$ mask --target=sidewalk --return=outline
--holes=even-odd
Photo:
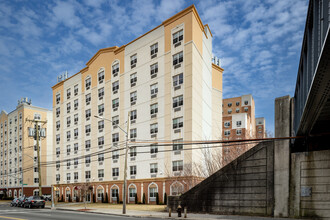
[[[184,214],[182,212],[182,216],[183,217],[179,218],[176,212],[172,213],[172,217],[169,217],[169,212],[144,211],[132,210],[126,210],[127,215],[122,214],[122,210],[120,209],[93,208],[89,208],[87,205],[87,212],[91,213],[104,214],[133,217],[146,218],[151,218],[174,219],[183,219]],[[226,215],[201,214],[188,213],[186,219],[194,220],[198,220],[202,219],[209,220],[219,219],[224,220],[236,220],[240,219],[245,220],[290,220],[287,218],[280,218],[264,217],[248,216]],[[72,205],[68,205],[69,203],[64,204],[57,204],[56,210],[60,210],[86,212],[80,207],[76,207]],[[51,208],[51,205],[46,205],[46,208]]]

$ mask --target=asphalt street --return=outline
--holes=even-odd
[[[17,207],[12,207],[8,204],[0,204],[0,220],[4,219],[9,220],[7,219],[20,220],[55,220],[59,219],[64,220],[102,220],[106,219],[117,220],[125,220],[140,219],[142,218],[137,218],[121,216],[109,215],[89,213],[70,211],[54,210],[38,208],[32,208],[32,209]],[[157,218],[152,218],[155,219]]]

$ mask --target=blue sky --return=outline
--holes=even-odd
[[[256,104],[256,117],[265,117],[267,130],[274,131],[274,99],[281,96],[294,94],[295,83],[308,4],[308,0],[241,0],[223,1],[205,0],[201,1],[161,0],[154,1],[150,0],[88,0],[80,1],[0,0],[0,110],[13,111],[21,97],[30,97],[34,105],[52,109],[52,92],[51,88],[56,82],[56,77],[67,70],[70,76],[76,73],[85,66],[86,62],[101,48],[124,45],[157,26],[163,21],[194,3],[204,24],[208,24],[213,34],[213,53],[221,59],[221,65],[224,69],[223,82],[223,90],[224,98],[239,96],[243,94],[252,94]]]

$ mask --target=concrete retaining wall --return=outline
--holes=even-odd
[[[205,212],[210,213],[233,214],[266,215],[272,215],[274,203],[274,146],[273,142],[265,142],[259,144],[245,153],[235,160],[181,196],[180,199],[181,205],[187,207],[189,212]],[[176,210],[177,199],[172,200],[169,196],[168,207]]]
[[[291,154],[291,180],[290,187],[291,185],[290,194],[290,215],[293,217],[313,217],[317,219],[330,219],[330,149],[325,151],[320,151],[297,153]]]

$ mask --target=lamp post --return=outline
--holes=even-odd
[[[118,125],[118,128],[125,133],[126,137],[125,146],[125,159],[124,176],[124,181],[123,198],[123,208],[122,213],[125,214],[126,214],[126,207],[127,183],[127,161],[128,147],[128,143],[129,137],[128,139],[129,128],[130,112],[128,112],[127,127],[127,131],[126,131]],[[95,117],[102,120],[106,120],[112,122],[114,122],[111,120],[97,115],[93,116]]]

